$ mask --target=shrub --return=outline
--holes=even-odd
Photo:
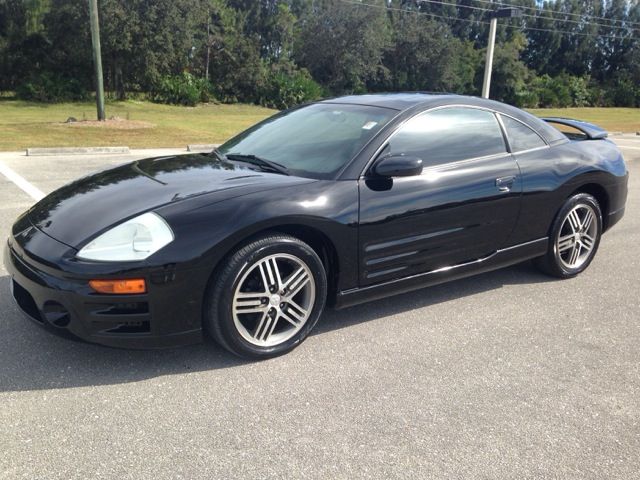
[[[204,79],[200,79],[187,72],[183,72],[181,75],[173,76],[164,76],[155,82],[149,97],[151,101],[158,103],[172,104],[190,106],[194,106],[201,102],[207,102],[213,99],[211,84]]]
[[[634,81],[632,77],[628,72],[622,71],[615,74],[610,82],[605,87],[605,100],[607,105],[619,107],[636,107],[640,101],[640,89]]]
[[[572,97],[572,105],[576,107],[584,107],[590,105],[590,96],[589,85],[590,79],[588,76],[582,77],[570,76],[568,79],[568,85],[571,97]]]
[[[305,70],[299,70],[291,73],[278,72],[271,75],[268,79],[264,88],[260,96],[260,104],[267,107],[279,109],[286,109],[299,104],[318,99],[324,95],[323,88],[311,78],[310,74]]]
[[[16,88],[16,97],[23,100],[52,103],[68,101],[80,101],[88,99],[90,95],[86,89],[79,80],[64,77],[60,75],[46,72],[34,76]]]
[[[551,77],[547,74],[537,78],[537,81],[538,94],[540,106],[545,108],[552,107],[564,108],[570,106],[572,103],[571,93],[565,77],[560,76],[556,77]]]

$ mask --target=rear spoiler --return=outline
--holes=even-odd
[[[593,124],[577,120],[558,117],[547,117],[541,119],[548,123],[554,123],[571,127],[580,131],[590,140],[604,139],[608,136],[608,132],[601,128]]]

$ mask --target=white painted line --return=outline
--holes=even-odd
[[[618,145],[619,148],[625,149],[640,150],[640,147],[634,147],[630,146]]]
[[[38,201],[45,197],[44,193],[21,176],[1,162],[0,163],[0,173],[5,176],[8,180],[12,182],[31,197],[35,200]]]

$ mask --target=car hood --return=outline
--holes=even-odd
[[[190,154],[144,159],[84,177],[60,188],[47,196],[31,208],[28,214],[31,223],[49,236],[75,249],[97,234],[129,218],[164,205],[206,195],[210,196],[212,203],[258,191],[313,181],[309,179],[257,171],[219,160],[213,154]]]

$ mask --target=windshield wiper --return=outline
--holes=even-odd
[[[276,162],[269,160],[250,154],[242,154],[230,153],[225,155],[225,158],[234,161],[238,161],[251,164],[261,168],[263,170],[286,175],[290,175],[288,168]]]

